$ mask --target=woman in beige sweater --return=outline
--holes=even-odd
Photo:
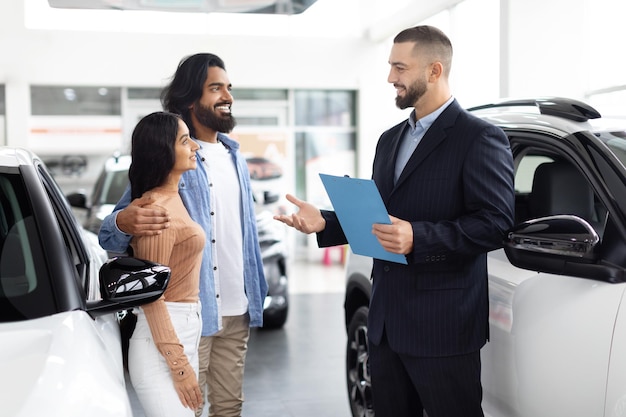
[[[129,172],[132,199],[149,195],[153,206],[165,208],[170,216],[170,226],[159,234],[133,237],[131,244],[133,256],[169,266],[171,270],[170,282],[162,297],[156,301],[137,309],[137,324],[129,344],[129,372],[132,384],[143,407],[146,417],[161,417],[195,416],[194,411],[201,405],[201,395],[197,380],[198,366],[197,352],[201,328],[199,297],[199,275],[205,238],[202,228],[191,219],[178,193],[178,185],[183,172],[196,168],[196,151],[199,147],[190,137],[186,124],[176,114],[165,112],[156,112],[144,117],[137,125],[132,136],[132,162]]]

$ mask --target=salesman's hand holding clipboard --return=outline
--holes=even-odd
[[[319,174],[352,251],[357,254],[404,264],[408,264],[404,255],[389,252],[385,250],[372,232],[372,225],[376,223],[387,224],[391,223],[388,213],[378,190],[373,180]]]

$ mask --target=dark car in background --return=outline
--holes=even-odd
[[[125,384],[118,312],[153,301],[162,295],[169,280],[169,268],[130,257],[107,259],[107,254],[99,245],[96,236],[82,228],[57,183],[39,157],[23,149],[0,147],[0,352],[0,415],[13,417],[86,415],[96,417],[133,417]]]
[[[623,415],[626,395],[626,264],[626,122],[603,120],[595,109],[577,100],[549,97],[529,100],[507,100],[469,109],[471,113],[502,128],[509,138],[515,165],[515,225],[504,238],[503,248],[488,253],[489,315],[489,341],[481,351],[483,406],[487,417],[578,417]],[[372,259],[350,254],[346,273],[345,322],[347,331],[346,372],[349,399],[353,417],[374,417],[368,361],[367,320],[371,290]]]
[[[287,319],[289,306],[287,268],[287,259],[288,253],[285,241],[285,231],[281,224],[273,220],[274,211],[279,210],[280,199],[278,191],[255,186],[255,180],[251,180],[255,202],[258,234],[265,274],[268,285],[268,294],[264,303],[264,329],[274,329],[283,327]],[[84,224],[85,228],[97,234],[104,218],[111,213],[124,192],[128,184],[128,171],[131,161],[130,155],[114,155],[105,161],[103,168],[94,186],[91,198],[82,193],[74,193],[67,196],[74,208],[86,210]],[[257,169],[256,158],[249,165],[250,169]],[[272,171],[272,178],[276,178],[276,171]]]
[[[265,158],[259,157],[251,157],[246,159],[248,167],[251,180],[265,180],[277,178],[281,177],[283,173],[281,166]]]

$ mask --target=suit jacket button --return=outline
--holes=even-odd
[[[389,272],[390,269],[389,266],[385,265],[387,266],[384,266],[383,270],[386,272]]]

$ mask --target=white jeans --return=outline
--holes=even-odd
[[[134,389],[142,406],[146,417],[195,417],[194,411],[183,406],[174,387],[169,367],[161,354],[156,347],[147,321],[142,309],[138,307],[135,311],[138,317],[136,326],[129,344],[129,374]],[[200,303],[184,303],[166,302],[170,317],[180,342],[184,347],[184,351],[197,376],[198,372],[198,348],[202,324],[200,312]]]

